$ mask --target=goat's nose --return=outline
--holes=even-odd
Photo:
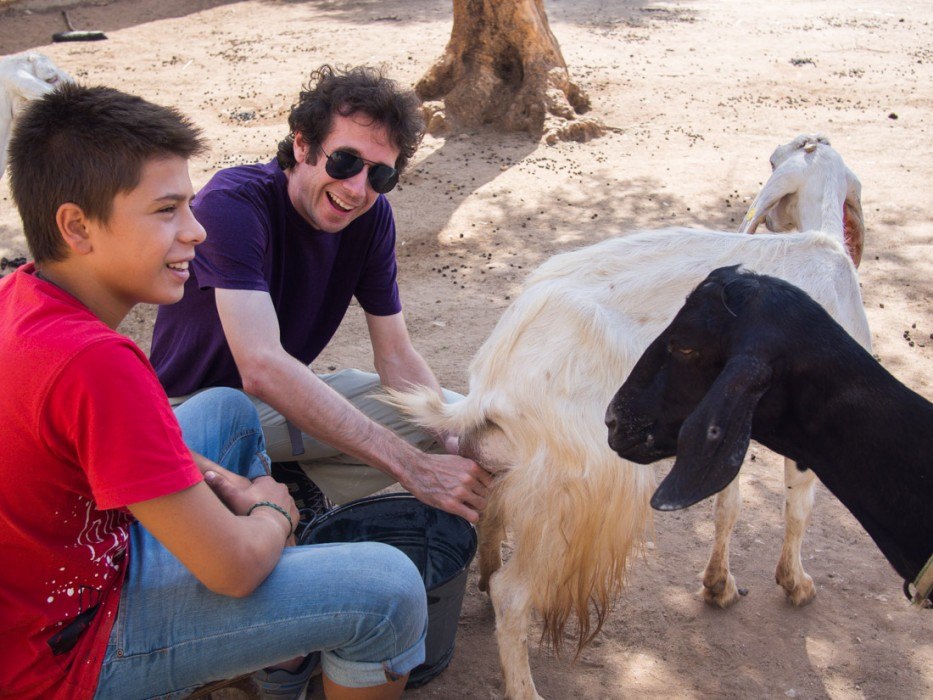
[[[615,414],[611,405],[610,405],[607,410],[604,420],[607,427],[610,432],[614,432],[616,425],[616,419]]]

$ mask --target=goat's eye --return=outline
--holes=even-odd
[[[696,356],[696,350],[688,346],[684,346],[673,340],[668,342],[668,353],[683,358],[690,358]]]

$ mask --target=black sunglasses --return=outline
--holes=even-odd
[[[331,177],[338,180],[351,178],[360,172],[365,165],[369,165],[368,180],[373,190],[378,193],[387,193],[395,187],[398,181],[399,174],[396,169],[383,164],[366,160],[348,151],[337,150],[329,154],[320,146],[321,151],[327,158],[325,169],[327,174]]]

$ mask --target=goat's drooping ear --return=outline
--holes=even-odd
[[[758,226],[766,217],[769,212],[783,197],[796,191],[799,178],[779,166],[772,174],[752,203],[739,229],[739,233],[754,233]]]
[[[846,248],[856,267],[858,267],[863,253],[865,234],[864,219],[860,199],[861,186],[859,179],[846,167],[846,176],[849,183],[843,209],[844,236]]]
[[[731,358],[699,404],[683,424],[678,439],[677,457],[673,468],[655,492],[651,500],[652,507],[658,510],[675,510],[687,507],[725,488],[736,476],[741,466],[751,438],[751,424],[758,402],[769,386],[772,373],[770,366],[759,357],[743,354]]]
[[[747,300],[756,295],[761,285],[756,278],[739,274],[740,265],[734,266],[721,268],[713,272],[722,279],[721,300],[730,315],[737,318],[743,311]]]

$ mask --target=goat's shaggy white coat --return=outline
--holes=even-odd
[[[608,445],[604,423],[605,407],[646,347],[671,321],[689,292],[714,268],[741,263],[748,269],[781,277],[801,287],[826,308],[864,347],[871,343],[854,265],[843,247],[842,233],[744,234],[675,228],[631,234],[551,258],[529,277],[524,291],[507,310],[471,362],[469,394],[461,403],[445,405],[430,391],[392,392],[389,400],[426,427],[461,435],[461,451],[498,475],[480,523],[480,587],[490,591],[496,617],[496,632],[508,696],[516,700],[538,697],[528,665],[527,632],[532,608],[543,616],[543,638],[558,647],[569,619],[578,620],[578,651],[598,631],[613,599],[621,589],[629,559],[639,548],[650,520],[649,499],[655,484],[651,470],[619,459]],[[513,533],[512,557],[503,565],[499,548],[507,527]]]
[[[15,118],[29,101],[45,95],[61,82],[71,82],[71,77],[59,68],[47,57],[34,51],[2,57],[0,61],[0,176],[6,166],[7,148]]]

